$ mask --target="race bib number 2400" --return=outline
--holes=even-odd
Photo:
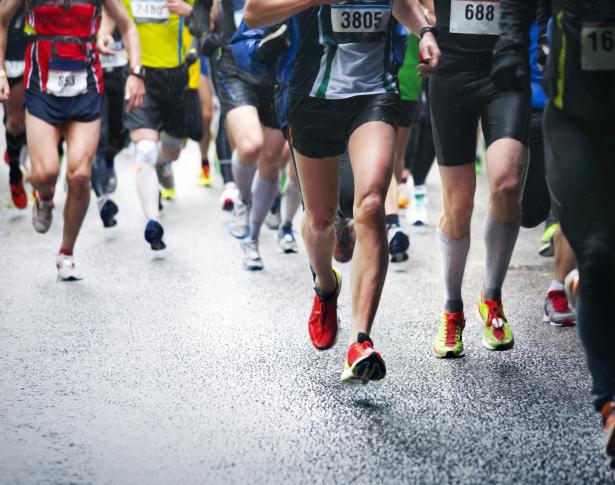
[[[481,35],[500,35],[500,30],[499,22],[500,18],[500,0],[451,0],[450,32],[462,34]]]

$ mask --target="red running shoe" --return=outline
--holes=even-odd
[[[28,202],[28,196],[25,190],[22,177],[17,184],[10,184],[11,197],[14,205],[19,209],[23,209],[27,208]]]
[[[349,347],[347,359],[344,370],[341,376],[342,383],[359,383],[366,384],[370,381],[377,381],[383,379],[386,374],[386,367],[380,353],[376,352],[373,348],[373,342],[367,334],[363,333],[359,333],[358,340]]]
[[[337,287],[333,295],[323,298],[316,293],[308,323],[308,330],[311,341],[315,348],[319,350],[326,350],[334,346],[337,339],[339,327],[339,319],[337,313],[337,301],[341,287],[341,276],[338,270],[333,267],[333,272],[337,282]]]
[[[604,423],[604,433],[606,453],[611,460],[615,460],[615,401],[610,401],[603,406],[601,412]]]

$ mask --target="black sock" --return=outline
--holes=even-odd
[[[399,216],[398,214],[390,214],[386,215],[386,222],[387,226],[389,226],[393,225],[398,226],[400,225]]]
[[[362,343],[366,342],[366,341],[371,343],[373,346],[373,342],[367,333],[359,332],[357,336],[357,342],[361,344]]]
[[[5,132],[6,138],[6,147],[10,171],[9,178],[11,184],[18,184],[22,178],[22,174],[20,166],[20,157],[21,151],[26,142],[26,136],[25,132],[16,135],[7,131]]]
[[[22,174],[19,160],[13,160],[9,162],[9,181],[11,185],[17,185],[22,179]]]
[[[203,159],[201,163],[202,167],[209,167],[210,164],[208,159]]]

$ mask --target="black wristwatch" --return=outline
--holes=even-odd
[[[130,71],[130,75],[133,75],[141,79],[145,78],[144,77],[144,70],[143,66],[137,65],[139,66],[131,67]]]
[[[424,35],[428,32],[431,32],[435,37],[436,33],[436,29],[435,26],[429,26],[429,25],[421,28],[419,32],[419,39],[422,39]]]

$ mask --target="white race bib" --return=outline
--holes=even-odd
[[[347,4],[336,4],[331,6],[331,22],[333,33],[340,33],[349,34],[356,33],[375,33],[387,31],[391,14],[391,5]]]
[[[588,71],[611,71],[615,70],[615,24],[588,24],[583,25],[581,33],[581,59],[582,69]]]
[[[151,0],[131,0],[130,3],[132,12],[135,22],[139,24],[150,23],[168,23],[169,17],[169,12],[165,1]]]
[[[48,93],[60,97],[74,97],[83,94],[87,91],[87,72],[85,69],[77,71],[68,71],[52,70],[50,69],[46,86]]]
[[[100,59],[102,68],[108,70],[124,66],[128,64],[128,59],[126,51],[124,47],[123,42],[119,41],[112,43],[108,47],[115,52],[113,55],[100,55]]]
[[[23,75],[25,68],[25,61],[11,61],[7,60],[5,63],[5,67],[6,73],[8,78],[18,78]]]
[[[482,35],[500,35],[500,30],[499,22],[500,20],[500,0],[452,0],[451,5],[450,28],[451,33]]]

